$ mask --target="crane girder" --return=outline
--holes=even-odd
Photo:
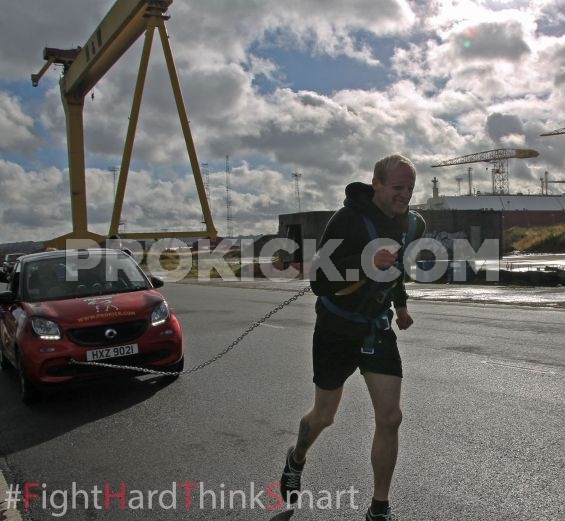
[[[540,136],[552,136],[556,135],[565,134],[565,128],[559,128],[561,129],[557,129],[550,132],[540,134]]]
[[[155,15],[155,11],[165,13],[174,0],[117,0],[83,47],[78,52],[60,81],[61,92],[68,96],[75,98],[84,98],[87,94],[121,56],[147,29],[148,11]]]
[[[485,162],[498,161],[513,158],[529,158],[536,157],[540,154],[537,151],[529,149],[515,149],[503,148],[463,156],[443,161],[437,164],[430,166],[435,167],[439,167],[456,165],[479,162]]]

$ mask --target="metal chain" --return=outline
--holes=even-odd
[[[179,376],[183,374],[190,374],[198,371],[217,361],[233,349],[248,335],[271,317],[299,298],[311,291],[311,287],[307,286],[274,308],[257,321],[253,323],[240,335],[224,349],[208,360],[192,368],[181,371],[164,371],[125,365],[121,365],[99,362],[84,362],[71,359],[67,362],[71,365],[81,365],[101,367],[124,370],[129,370],[142,373],[173,376]]]

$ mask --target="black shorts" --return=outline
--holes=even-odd
[[[333,390],[342,386],[350,375],[359,367],[361,374],[368,372],[402,377],[402,364],[400,354],[397,346],[396,335],[393,329],[376,331],[371,346],[367,345],[366,338],[369,332],[366,327],[350,323],[323,310],[317,319],[313,338],[313,355],[314,383],[319,387],[326,390]]]

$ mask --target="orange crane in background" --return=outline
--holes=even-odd
[[[443,161],[437,164],[430,166],[435,167],[449,166],[480,162],[487,162],[493,164],[492,171],[493,194],[509,194],[508,167],[508,159],[513,158],[518,158],[523,159],[536,157],[540,154],[537,151],[529,149],[514,149],[502,148],[463,156]],[[471,189],[470,168],[469,171],[469,195],[471,195]]]
[[[217,235],[213,222],[190,129],[187,115],[173,58],[165,23],[169,18],[166,13],[173,0],[117,0],[83,47],[68,49],[45,48],[43,56],[46,62],[38,74],[31,74],[32,85],[37,86],[41,78],[52,64],[63,65],[63,74],[59,84],[66,118],[72,221],[72,232],[48,241],[46,245],[64,249],[67,239],[75,239],[74,248],[83,240],[87,244],[92,240],[100,243],[106,238],[88,230],[85,170],[85,158],[83,117],[84,99],[96,84],[135,41],[145,32],[145,37],[133,99],[116,192],[111,222],[108,235],[117,235],[118,231],[140,107],[154,32],[158,30],[181,125],[206,226],[206,231],[148,232],[126,233],[120,234],[124,238],[141,239],[199,237],[205,234],[214,240]]]

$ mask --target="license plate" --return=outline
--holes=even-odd
[[[92,350],[87,351],[86,356],[87,361],[99,361],[104,359],[108,359],[136,354],[139,352],[137,344],[129,344],[131,345],[117,346]]]

